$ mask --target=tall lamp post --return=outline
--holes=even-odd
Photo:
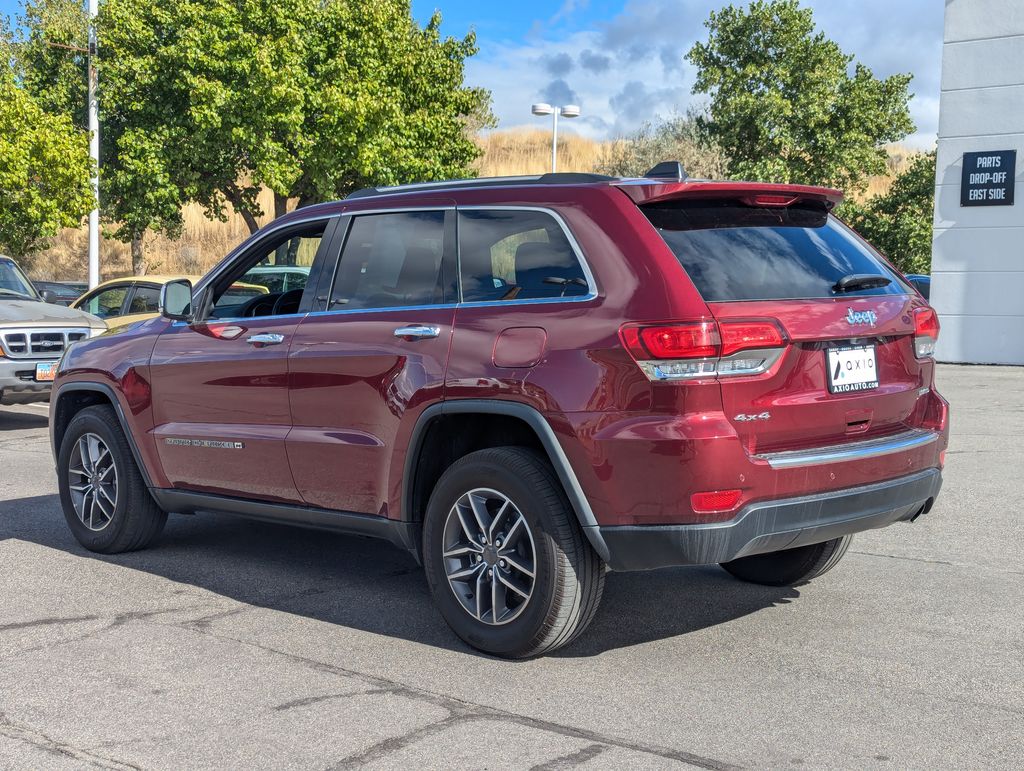
[[[99,153],[99,129],[97,94],[97,49],[96,18],[98,10],[98,0],[88,0],[89,27],[88,40],[88,121],[90,136],[90,154],[93,164],[93,175],[91,181],[93,191],[94,205],[89,214],[88,253],[88,280],[90,288],[94,288],[99,282],[100,277],[99,258],[99,185],[98,173]]]
[[[554,174],[557,170],[558,120],[560,116],[566,118],[574,118],[580,116],[580,109],[578,105],[553,106],[546,103],[537,103],[532,105],[532,114],[538,116],[552,115],[552,155],[551,170]]]

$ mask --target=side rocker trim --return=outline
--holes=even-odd
[[[572,506],[585,535],[593,548],[603,561],[608,562],[610,554],[593,511],[571,465],[552,428],[540,412],[525,404],[502,400],[454,399],[435,404],[425,409],[418,419],[412,434],[404,468],[402,491],[402,520],[408,522],[412,520],[412,492],[416,469],[415,465],[420,451],[427,426],[436,418],[445,415],[477,413],[508,416],[520,419],[532,429],[542,444]]]

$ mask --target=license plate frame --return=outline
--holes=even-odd
[[[58,363],[56,360],[52,362],[38,362],[35,367],[35,382],[53,382],[56,375]]]
[[[877,352],[875,344],[859,344],[830,347],[826,351],[826,368],[828,391],[833,394],[848,394],[877,389],[879,385],[877,362]]]

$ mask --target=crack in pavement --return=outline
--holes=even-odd
[[[924,563],[951,566],[956,566],[956,563],[948,561],[897,555],[877,553],[855,550],[852,550],[848,553],[890,559],[911,561]]]
[[[558,757],[550,761],[533,766],[530,771],[558,771],[575,768],[583,764],[596,757],[608,748],[606,745],[598,744],[591,744],[573,753]]]
[[[186,630],[257,649],[309,668],[319,673],[354,679],[380,690],[439,707],[449,712],[449,716],[443,719],[378,743],[360,753],[344,758],[332,767],[342,769],[362,765],[377,757],[383,757],[420,739],[464,721],[499,721],[604,745],[659,757],[714,771],[730,771],[741,767],[684,751],[636,741],[604,735],[598,732],[531,717],[467,701],[405,684],[377,675],[372,675],[285,651],[260,643],[183,624],[169,624]]]
[[[58,741],[41,732],[11,720],[4,713],[0,711],[0,734],[12,739],[23,742],[52,755],[85,762],[92,766],[107,769],[135,771],[142,771],[138,766],[100,755],[64,742]]]
[[[8,631],[38,627],[56,625],[63,625],[100,620],[101,617],[96,615],[90,615],[88,616],[60,617],[51,617],[39,619],[31,621],[11,623],[0,625],[0,633]]]

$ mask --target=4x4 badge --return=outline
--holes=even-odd
[[[734,417],[734,420],[740,422],[744,422],[760,420],[768,420],[772,417],[768,411],[757,414],[739,414]]]

